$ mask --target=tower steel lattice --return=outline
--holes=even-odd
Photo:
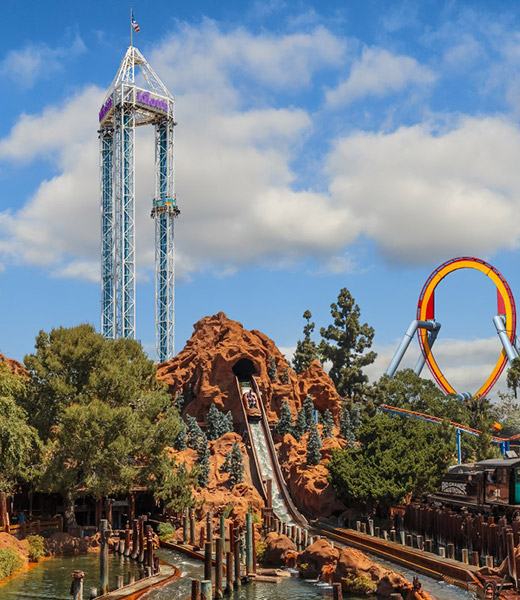
[[[135,128],[144,125],[155,125],[155,150],[156,184],[151,216],[155,219],[155,249],[156,361],[163,362],[173,357],[174,349],[174,218],[179,215],[174,187],[174,99],[137,48],[130,46],[110,87],[99,114],[101,223],[101,332],[107,338],[135,338]]]

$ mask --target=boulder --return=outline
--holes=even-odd
[[[285,565],[286,559],[289,554],[296,552],[296,545],[287,536],[273,532],[270,532],[265,539],[265,549],[262,556],[262,564],[279,567]]]
[[[297,563],[297,567],[301,576],[306,579],[325,579],[327,574],[334,571],[340,554],[338,549],[332,547],[330,543],[324,539],[319,538],[298,556]]]
[[[15,359],[11,359],[6,357],[0,353],[0,364],[5,364],[14,374],[19,375],[27,375],[28,373],[24,365]]]

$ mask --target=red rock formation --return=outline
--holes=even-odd
[[[283,439],[282,443],[278,445],[278,455],[284,476],[289,488],[292,498],[300,509],[309,515],[326,517],[337,511],[344,511],[344,506],[336,497],[335,491],[327,479],[328,471],[323,462],[315,466],[307,465],[306,458],[306,446],[308,434],[304,435],[299,443],[292,435],[286,434]],[[322,442],[322,459],[329,459],[332,449],[344,447],[344,441],[338,438],[325,438]]]
[[[241,437],[236,433],[228,433],[218,439],[209,442],[210,458],[210,482],[208,486],[195,491],[196,498],[201,504],[196,512],[197,518],[202,520],[207,512],[211,509],[217,514],[227,507],[231,508],[230,516],[240,522],[245,521],[245,517],[248,507],[252,507],[253,511],[260,513],[265,503],[252,482],[248,456]],[[223,472],[221,468],[235,441],[239,443],[241,449],[244,466],[244,482],[238,484],[231,490],[229,486],[229,473]],[[197,462],[197,452],[189,448],[183,451],[170,450],[170,455],[174,457],[177,464],[185,463],[187,468],[191,469]],[[196,528],[202,527],[202,521]]]
[[[309,546],[298,556],[297,563],[297,567],[302,577],[309,579],[324,579],[324,575],[329,571],[329,567],[335,570],[338,560],[340,554],[338,549],[334,548],[324,539],[319,538],[313,544]]]
[[[17,375],[27,375],[27,371],[23,364],[19,362],[14,359],[7,358],[2,354],[0,352],[0,363],[6,364],[13,373]]]
[[[29,546],[27,540],[19,540],[13,536],[9,534],[4,532],[0,532],[0,550],[5,550],[10,548],[15,551],[18,556],[21,558],[22,568],[26,568],[29,562],[28,555]]]
[[[222,312],[215,315],[203,318],[195,324],[193,334],[183,350],[170,361],[158,365],[158,378],[168,384],[172,394],[186,389],[192,383],[194,398],[185,405],[184,413],[196,416],[199,421],[205,421],[207,411],[213,401],[220,410],[231,411],[236,422],[243,421],[242,411],[232,368],[243,358],[252,362],[265,406],[270,420],[277,420],[283,399],[288,401],[294,413],[300,408],[306,395],[310,393],[315,400],[316,407],[321,411],[329,408],[336,416],[339,412],[340,399],[331,380],[318,363],[314,363],[299,377],[292,369],[273,341],[257,330],[248,331],[238,322],[230,319]],[[271,381],[268,372],[270,357],[275,357],[278,381]],[[289,382],[284,384],[280,380],[286,369]]]
[[[293,541],[284,535],[271,532],[266,537],[264,541],[266,545],[262,557],[262,564],[276,566],[278,567],[284,565],[287,555],[296,551],[296,547]]]

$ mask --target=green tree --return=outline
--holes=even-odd
[[[187,427],[183,424],[182,424],[179,432],[174,439],[173,446],[175,450],[182,451],[187,449]]]
[[[293,428],[292,434],[299,442],[303,435],[307,430],[307,422],[305,413],[303,406],[297,413],[296,423]]]
[[[208,438],[211,440],[215,440],[229,432],[233,431],[233,420],[230,410],[228,413],[224,413],[218,409],[214,403],[212,403],[208,411],[207,420],[208,424],[207,431]]]
[[[323,414],[322,420],[323,430],[322,428],[323,437],[332,437],[333,433],[334,422],[332,414],[327,408]]]
[[[269,377],[271,381],[276,382],[278,381],[277,368],[276,361],[274,356],[270,356],[267,370]]]
[[[311,311],[307,310],[303,313],[303,317],[306,321],[303,330],[304,335],[303,340],[299,340],[297,343],[293,358],[292,365],[296,373],[300,373],[307,369],[313,361],[319,358],[318,345],[310,338],[315,327],[315,323],[311,321],[312,316]]]
[[[313,423],[310,429],[309,435],[307,443],[307,448],[306,461],[308,465],[316,465],[320,463],[321,459],[321,454],[320,449],[322,445],[321,439],[316,425],[317,424]]]
[[[336,490],[340,499],[347,504],[359,501],[363,503],[370,509],[381,503],[387,506],[402,501],[408,493],[419,494],[437,489],[438,482],[454,459],[456,453],[455,434],[453,429],[446,424],[442,426],[422,421],[393,417],[380,413],[374,417],[367,419],[360,429],[359,436],[359,446],[333,452],[332,460],[328,463],[329,479]]]
[[[222,469],[229,473],[229,482],[232,490],[236,484],[243,482],[244,478],[244,472],[243,459],[239,444],[235,441],[229,454],[227,455],[224,463]]]
[[[511,362],[510,366],[507,373],[507,385],[509,389],[513,392],[515,399],[517,398],[517,393],[520,386],[520,358],[514,358]]]
[[[313,399],[310,395],[307,395],[303,403],[302,408],[304,414],[305,422],[305,432],[309,432],[312,428],[315,422],[314,412],[315,410]]]
[[[21,398],[25,392],[26,379],[12,373],[5,363],[0,363],[0,493],[9,494],[18,483],[32,479],[35,470],[38,466],[40,446],[40,441],[35,429],[29,425],[27,415],[23,408],[17,404],[17,399]]]
[[[342,409],[340,423],[340,436],[344,438],[348,443],[353,443],[355,440],[355,434],[351,419],[350,411],[348,403],[345,400],[342,404]]]
[[[370,350],[375,331],[365,323],[360,324],[360,310],[353,297],[347,289],[343,287],[338,296],[337,303],[331,303],[331,314],[334,322],[326,328],[321,328],[320,332],[323,339],[319,346],[320,354],[323,360],[330,361],[331,367],[329,374],[340,394],[350,398],[361,396],[369,380],[362,370],[375,361],[377,354]]]
[[[280,378],[282,384],[288,384],[290,383],[290,379],[289,372],[287,367],[284,367],[282,371],[282,374]]]
[[[176,514],[180,513],[187,508],[192,508],[196,506],[196,500],[193,492],[193,488],[197,482],[197,466],[190,471],[187,470],[185,463],[177,465],[174,458],[170,458],[163,453],[158,460],[157,464],[154,469],[156,475],[149,487],[155,498],[163,501],[166,511],[171,514]]]
[[[187,446],[195,450],[198,450],[203,442],[205,435],[199,425],[196,418],[190,415],[186,415],[187,433]]]
[[[288,402],[285,399],[282,403],[280,411],[280,417],[278,422],[276,426],[276,431],[279,435],[283,436],[286,434],[293,434],[293,416]]]
[[[362,420],[360,404],[357,402],[353,402],[350,411],[350,418],[352,426],[355,432],[362,424]]]
[[[156,459],[179,433],[181,427],[177,410],[173,407],[166,386],[157,380],[153,361],[149,360],[138,342],[130,339],[106,340],[88,324],[71,328],[59,328],[47,333],[41,331],[36,340],[36,353],[25,358],[30,376],[27,396],[23,399],[31,424],[37,428],[45,442],[39,486],[43,491],[57,492],[63,495],[66,507],[65,516],[68,526],[75,524],[74,501],[80,489],[97,496],[128,492],[136,482],[146,486],[153,475],[152,467]]]
[[[201,434],[204,436],[201,439],[199,446],[197,450],[199,470],[198,473],[198,483],[200,487],[205,487],[209,484],[210,472],[210,454],[208,440],[205,434]]]

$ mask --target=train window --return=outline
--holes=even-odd
[[[501,468],[499,469],[498,470],[498,478],[497,476],[498,481],[496,481],[500,484],[506,484],[508,483],[507,470],[506,468]]]

